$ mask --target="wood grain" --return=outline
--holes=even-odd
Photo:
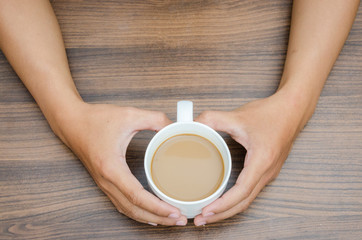
[[[362,28],[362,13],[360,9],[348,39],[328,79],[314,115],[298,138],[278,178],[263,190],[247,211],[222,222],[195,228],[191,222],[185,227],[154,227],[138,223],[118,213],[111,203],[97,187],[78,159],[55,137],[36,104],[0,52],[0,239],[307,239],[359,239],[362,234]],[[177,100],[186,99],[194,101],[196,115],[207,109],[230,110],[250,101],[271,95],[277,87],[281,76],[287,46],[292,1],[286,1],[186,0],[102,1],[53,0],[52,3],[62,29],[71,69],[76,84],[85,101],[95,103],[108,103],[163,111],[175,121],[175,108]],[[135,136],[128,149],[127,160],[132,171],[147,189],[146,181],[143,170],[143,154],[153,132],[141,132]],[[245,150],[228,136],[223,134],[232,152],[234,166],[229,187],[234,183],[242,168]]]

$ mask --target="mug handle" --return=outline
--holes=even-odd
[[[193,122],[193,102],[191,101],[178,101],[177,104],[177,122]]]

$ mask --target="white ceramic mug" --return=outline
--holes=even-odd
[[[190,101],[179,101],[177,104],[177,122],[170,124],[158,132],[151,140],[146,150],[144,165],[146,175],[148,183],[153,192],[161,199],[170,204],[180,209],[181,213],[188,218],[192,218],[201,213],[202,208],[206,206],[221,196],[221,195],[225,189],[230,176],[232,164],[231,156],[228,148],[222,137],[213,129],[203,124],[193,121],[193,103]],[[176,135],[180,135],[181,134],[191,134],[198,135],[207,139],[217,147],[222,157],[224,165],[224,177],[218,189],[214,193],[203,199],[195,201],[181,201],[168,196],[159,190],[152,179],[151,168],[152,160],[155,152],[162,143],[168,139]]]

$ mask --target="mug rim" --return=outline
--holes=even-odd
[[[208,126],[204,124],[197,122],[191,121],[193,122],[175,122],[165,127],[158,132],[153,137],[149,143],[146,150],[145,154],[144,165],[146,176],[148,182],[151,186],[152,190],[156,189],[157,193],[158,194],[168,201],[178,204],[187,205],[193,205],[202,203],[208,201],[218,195],[225,189],[231,174],[232,165],[232,161],[230,151],[224,139],[215,130]],[[224,178],[222,182],[215,192],[208,196],[199,200],[193,201],[184,201],[173,198],[169,196],[164,193],[157,187],[152,178],[151,173],[151,169],[148,168],[147,163],[150,161],[147,161],[147,157],[149,157],[150,146],[153,145],[156,140],[157,136],[161,135],[164,132],[173,127],[180,124],[185,125],[196,125],[204,128],[213,133],[216,137],[221,143],[226,152],[227,159],[223,159],[225,166],[225,162],[229,162],[229,168],[224,170],[224,174],[225,174]],[[168,137],[166,140],[174,136],[180,135],[184,133],[179,133],[181,134],[176,134]],[[215,145],[214,142],[207,138],[211,142]],[[150,160],[152,162],[152,155]],[[194,134],[197,135],[199,134]],[[205,136],[200,136],[203,137]]]

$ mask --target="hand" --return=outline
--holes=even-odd
[[[281,94],[277,93],[270,97],[249,103],[231,112],[207,111],[202,114],[195,120],[210,126],[216,130],[226,132],[239,143],[244,146],[247,151],[243,169],[237,180],[235,185],[220,198],[204,208],[201,214],[194,219],[194,222],[197,226],[219,221],[230,217],[247,209],[251,203],[264,186],[276,178],[291,149],[294,140],[303,126],[305,122],[303,113],[296,107],[299,103],[291,101]]]
[[[133,176],[126,162],[125,156],[127,147],[132,138],[138,131],[147,129],[157,131],[172,122],[162,113],[142,110],[134,108],[123,108],[111,105],[97,105],[83,104],[72,114],[67,114],[62,119],[61,127],[55,128],[55,131],[67,146],[69,146],[80,159],[98,185],[109,198],[120,212],[137,221],[154,225],[158,224],[167,225],[186,225],[187,221],[186,217],[180,215],[180,211],[176,208],[162,201],[144,189],[137,179]]]

